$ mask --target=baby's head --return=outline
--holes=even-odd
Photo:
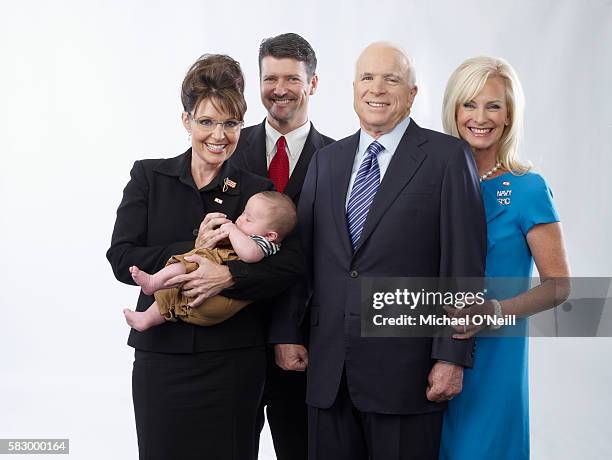
[[[249,199],[243,212],[235,222],[237,227],[244,233],[248,235],[258,235],[263,237],[272,242],[279,243],[292,231],[296,224],[297,220],[296,209],[294,203],[287,195],[274,191],[264,191],[254,195]]]

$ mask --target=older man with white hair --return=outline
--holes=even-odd
[[[310,301],[310,342],[308,359],[299,356],[299,346],[292,360],[293,344],[279,344],[282,368],[299,370],[308,365],[307,403],[309,407],[309,458],[320,460],[344,460],[437,459],[443,411],[448,400],[461,391],[463,368],[472,364],[472,342],[441,338],[362,338],[360,313],[361,281],[363,277],[431,277],[483,276],[486,247],[486,228],[477,175],[469,146],[461,140],[419,127],[409,116],[417,90],[411,59],[399,48],[389,43],[373,43],[364,50],[357,61],[354,85],[354,106],[362,128],[355,134],[319,150],[311,162],[299,203],[299,226],[309,263],[309,289],[296,289],[295,306]],[[286,330],[297,327],[287,323]]]

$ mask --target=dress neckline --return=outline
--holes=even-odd
[[[502,177],[512,173],[511,171],[507,171],[493,178],[488,179],[481,182],[481,184],[485,184],[488,183],[493,182]]]

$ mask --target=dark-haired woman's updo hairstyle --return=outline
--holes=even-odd
[[[192,115],[202,101],[209,99],[215,108],[220,112],[225,112],[238,121],[242,121],[247,108],[246,102],[244,98],[244,78],[239,63],[227,55],[211,54],[204,54],[190,68],[182,84],[181,98],[184,111]]]

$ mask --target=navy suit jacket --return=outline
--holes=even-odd
[[[361,277],[426,277],[483,276],[486,251],[486,226],[478,179],[470,148],[464,141],[433,131],[422,129],[412,120],[396,150],[369,211],[357,248],[353,252],[347,228],[345,205],[350,176],[359,140],[358,133],[320,149],[311,161],[299,203],[299,229],[307,259],[308,285],[295,288],[292,308],[299,310],[305,303],[310,305],[310,332],[307,403],[320,408],[328,408],[334,403],[344,367],[351,400],[360,411],[393,414],[413,414],[443,410],[445,405],[428,401],[425,396],[428,374],[437,359],[468,366],[472,364],[473,342],[439,338],[362,338],[360,315]],[[296,325],[285,322],[284,327],[286,338],[297,333]]]

